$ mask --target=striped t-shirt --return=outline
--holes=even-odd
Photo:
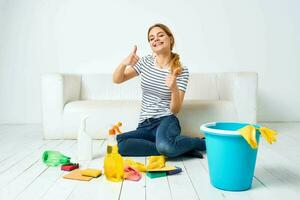
[[[152,118],[158,118],[163,116],[167,116],[173,114],[170,109],[171,96],[171,92],[167,85],[165,84],[166,78],[170,73],[170,69],[161,69],[155,65],[155,59],[152,55],[148,55],[141,58],[133,67],[139,75],[141,75],[142,100],[141,108],[140,117],[139,123],[143,122],[145,119]],[[177,85],[179,89],[185,92],[186,90],[189,77],[189,73],[187,68],[183,67],[182,73],[177,77]]]

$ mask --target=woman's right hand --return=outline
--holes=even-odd
[[[126,66],[131,65],[129,66],[133,66],[138,62],[139,58],[136,54],[137,48],[137,47],[135,44],[132,52],[131,52],[129,56],[122,61],[122,64]]]
[[[116,69],[113,74],[113,82],[118,84],[126,81],[138,75],[136,70],[132,67],[127,67],[128,65],[133,66],[138,62],[139,58],[136,54],[137,48],[137,47],[135,44],[133,50],[130,54],[130,55],[121,62]]]

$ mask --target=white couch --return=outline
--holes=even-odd
[[[109,126],[119,121],[123,122],[122,131],[127,131],[135,129],[138,123],[141,97],[140,78],[135,78],[122,84],[112,84],[112,74],[84,74],[80,75],[68,74],[46,74],[42,76],[42,103],[44,139],[73,139],[77,138],[77,132],[79,128],[81,115],[86,114],[90,115],[87,121],[87,131],[93,138],[97,139],[106,137]],[[237,73],[221,73],[199,74],[191,74],[182,110],[178,115],[180,120],[183,134],[194,136],[199,135],[199,128],[201,124],[214,121],[238,121],[256,123],[256,103],[257,81],[257,73],[251,72],[239,72]]]

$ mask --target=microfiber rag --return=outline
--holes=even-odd
[[[159,156],[150,156],[148,160],[149,162],[148,166],[147,167],[148,170],[155,169],[159,169],[165,167],[165,164],[166,160],[165,156],[161,155]]]
[[[126,167],[125,165],[124,172],[124,176],[126,180],[139,181],[141,178],[142,177],[140,172],[132,167],[127,165]]]
[[[257,149],[256,133],[256,130],[258,130],[261,134],[265,140],[271,144],[276,141],[276,138],[277,132],[266,127],[256,128],[255,127],[251,125],[248,125],[244,127],[238,130],[237,130],[244,138],[253,149]]]

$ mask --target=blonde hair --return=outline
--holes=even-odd
[[[152,29],[156,27],[158,27],[162,29],[171,39],[171,58],[170,62],[171,72],[172,74],[174,70],[178,68],[179,70],[179,75],[182,71],[182,65],[180,61],[180,57],[177,53],[173,53],[172,51],[175,43],[175,40],[173,34],[169,28],[165,25],[160,23],[158,23],[149,27],[148,32],[147,39],[148,37],[148,42],[150,42],[149,34]]]

